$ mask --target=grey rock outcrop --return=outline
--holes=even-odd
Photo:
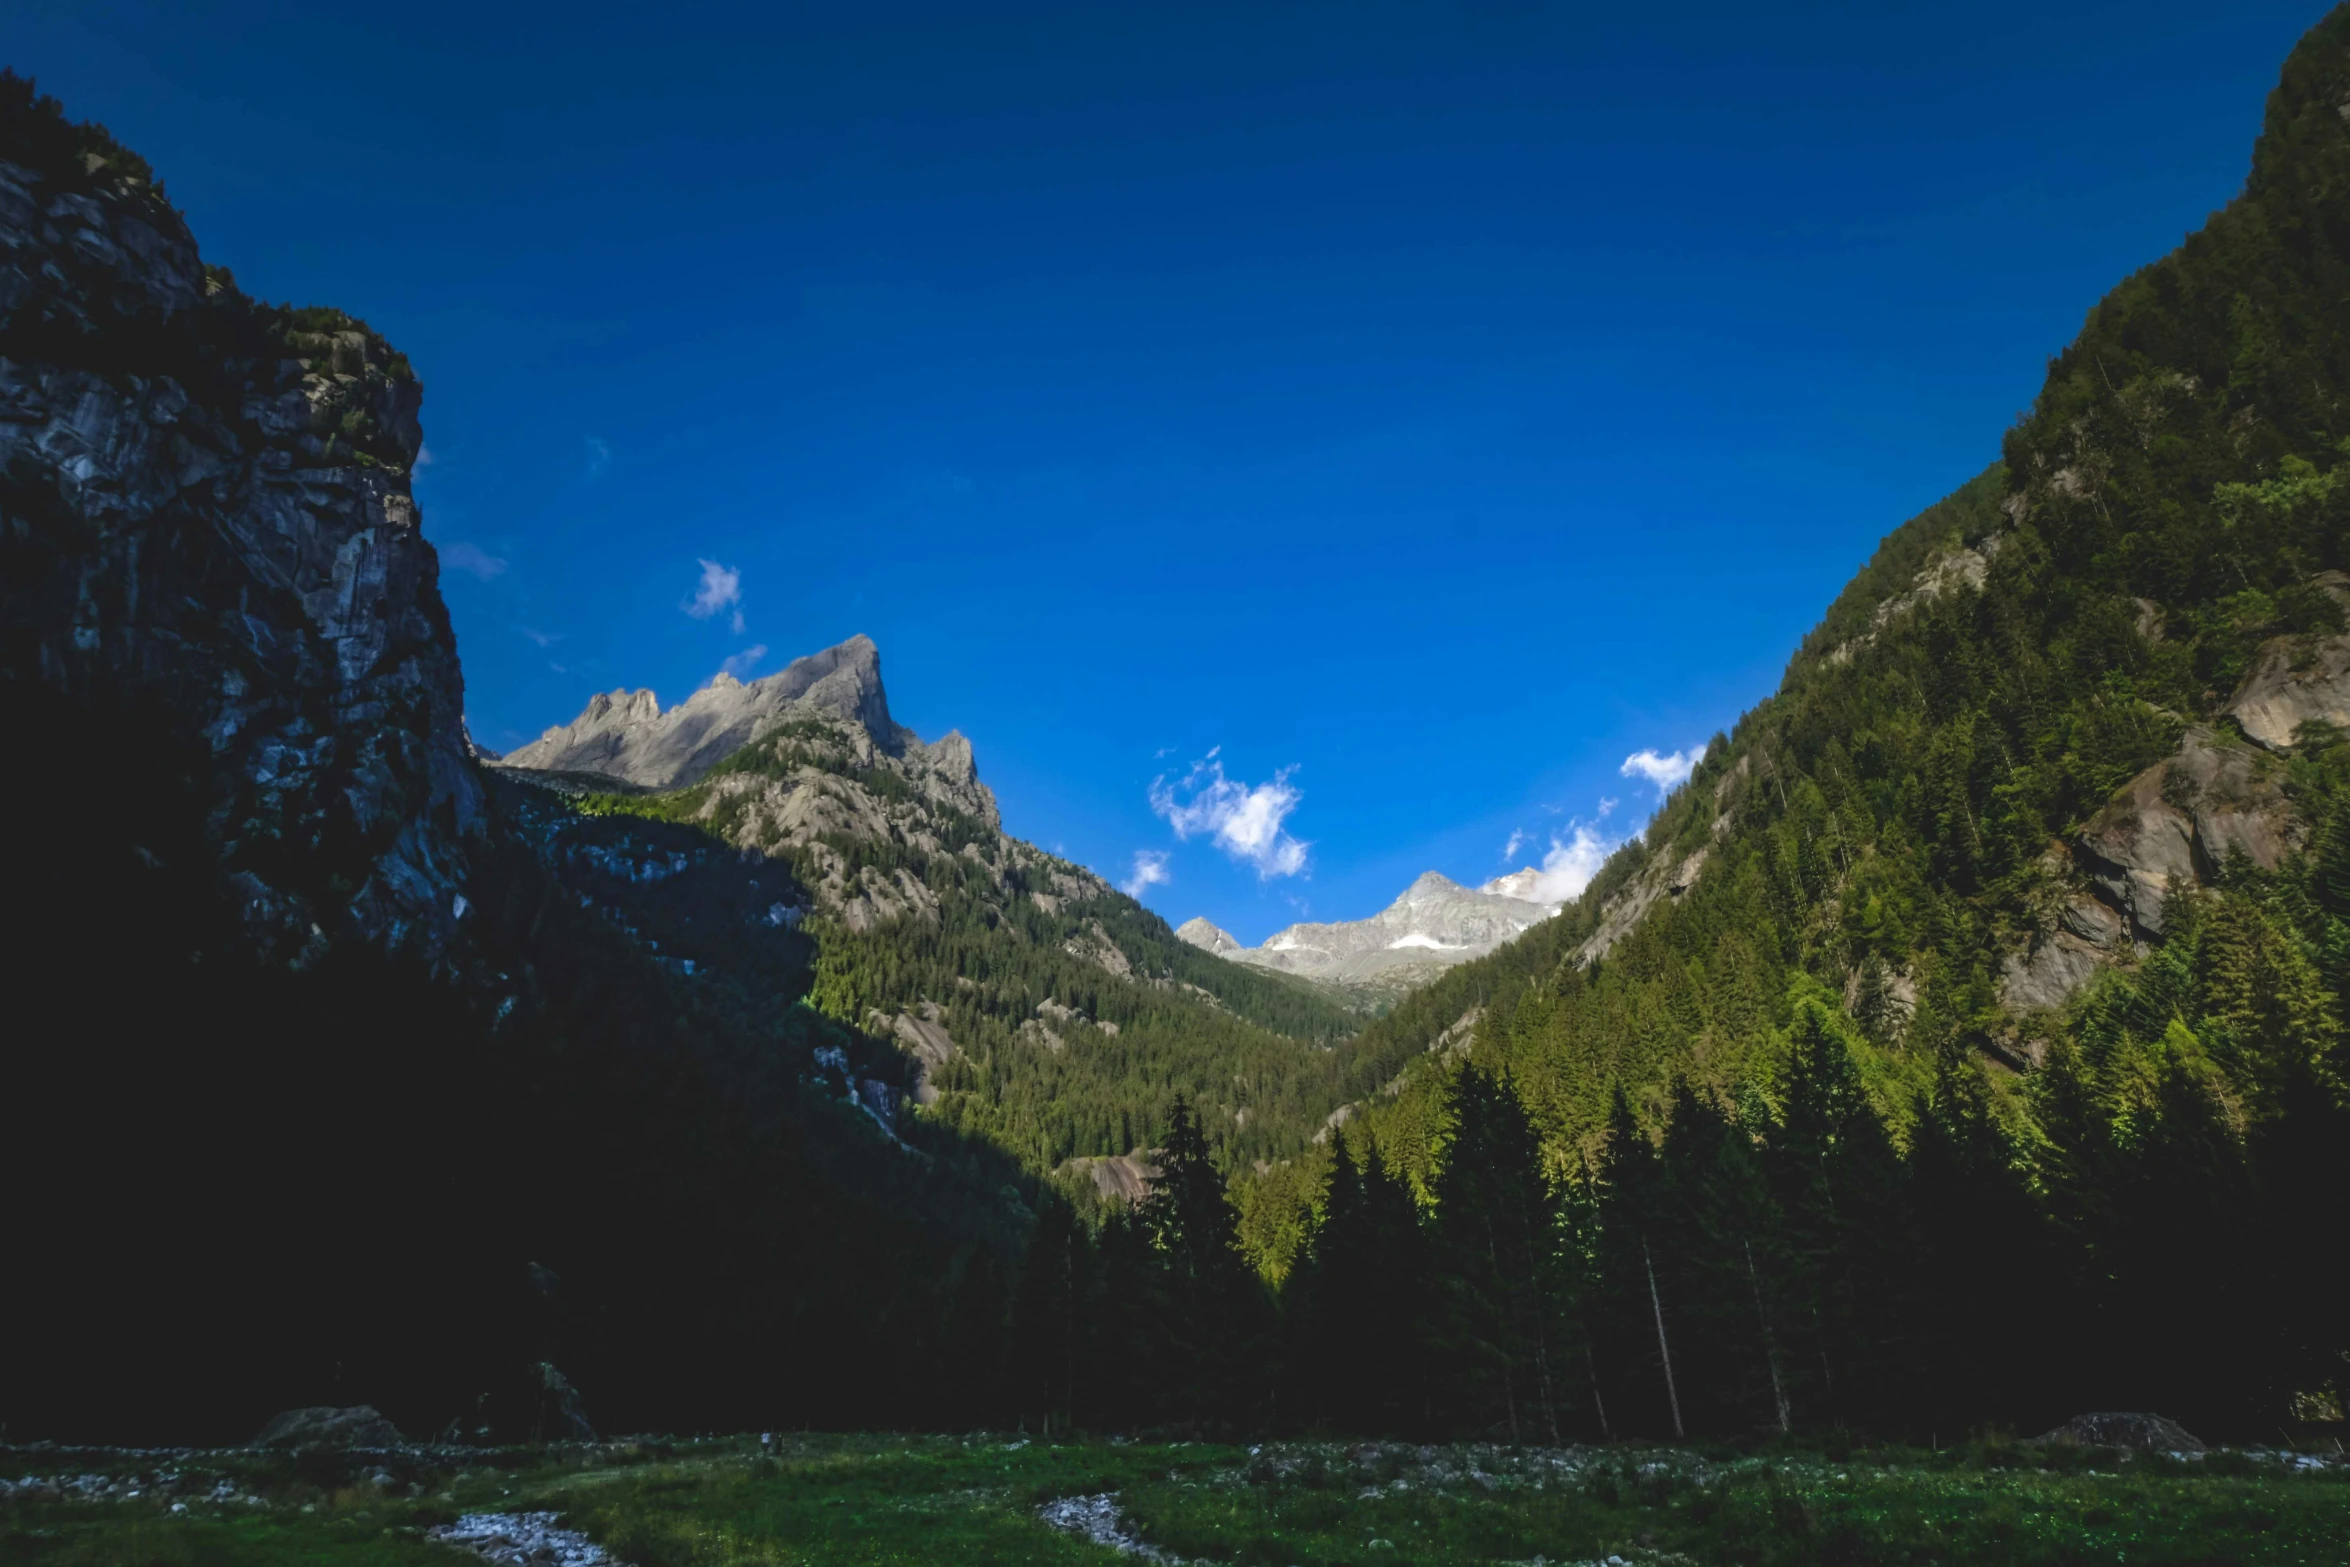
[[[2171,901],[2183,893],[2210,884],[2236,855],[2263,870],[2274,870],[2306,843],[2307,830],[2283,792],[2279,761],[2210,727],[2188,727],[2177,752],[2127,782],[2066,847],[2050,851],[2049,868],[2067,892],[2052,924],[2004,963],[2000,995],[2009,1007],[2025,1010],[2059,1007],[2085,988],[2102,969],[2127,962],[2164,935]]]
[[[316,1447],[345,1448],[382,1448],[400,1445],[406,1439],[372,1405],[347,1407],[317,1406],[285,1411],[272,1418],[254,1439],[255,1446],[283,1448]]]
[[[289,958],[346,935],[440,950],[460,915],[471,840],[482,828],[482,787],[464,737],[457,652],[409,484],[420,443],[420,387],[406,361],[360,322],[333,312],[259,306],[202,265],[186,223],[140,179],[115,175],[103,158],[44,159],[30,141],[0,155],[0,532],[8,546],[9,679],[40,682],[82,708],[137,703],[187,725],[189,743],[209,752],[209,833],[257,946]]]
[[[889,715],[875,643],[861,635],[796,661],[777,673],[746,683],[724,673],[674,707],[663,711],[651,690],[600,692],[571,723],[555,727],[503,759],[506,765],[538,770],[598,773],[659,791],[692,784],[719,762],[790,717],[831,716],[861,727],[879,751],[896,758],[911,748],[928,750],[941,775],[976,781],[968,740],[954,733],[928,749]]]
[[[918,1104],[926,1107],[936,1103],[940,1095],[929,1079],[962,1052],[943,1023],[943,1012],[935,1003],[925,1002],[919,1006],[919,1015],[901,1012],[889,1017],[875,1012],[868,1021],[878,1031],[893,1035],[914,1066],[913,1097]]]
[[[2316,722],[2340,728],[2350,727],[2350,635],[2316,639],[2285,637],[2273,639],[2260,648],[2252,669],[2225,711],[2235,718],[2247,737],[2272,751],[2290,748],[2302,724]],[[2350,577],[2330,570],[2312,579],[2340,602],[2350,606]]]
[[[1055,1173],[1090,1183],[1099,1199],[1132,1205],[1148,1198],[1151,1183],[1160,1173],[1154,1158],[1154,1151],[1138,1150],[1126,1155],[1076,1157],[1064,1162]]]
[[[2267,757],[2204,726],[2188,729],[2177,754],[2134,777],[2082,831],[2076,843],[2089,878],[2143,939],[2158,939],[2164,928],[2164,904],[2174,891],[2210,880],[2232,855],[2241,854],[2263,870],[2274,870],[2305,837]]]
[[[2048,933],[2019,953],[2010,955],[2000,973],[2000,999],[2020,1011],[2061,1006],[2083,990],[2101,969],[2115,962],[2115,948],[2087,940],[2068,927]]]

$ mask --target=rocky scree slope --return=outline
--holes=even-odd
[[[1889,536],[1794,656],[1779,691],[1713,743],[1693,776],[1559,918],[1417,991],[1351,1046],[1346,1098],[1403,1165],[1425,1173],[1444,1136],[1430,1093],[1464,1056],[1507,1069],[1564,1169],[1590,1151],[1619,1082],[1645,1118],[1661,1117],[1676,1074],[1725,1097],[1770,1089],[1794,1010],[1818,1002],[1842,1019],[1896,1128],[1938,1052],[1963,1046],[2027,1100],[2045,1052],[2090,1030],[2099,1062],[2191,1046],[2243,1116],[2266,1080],[2332,1048],[2334,1022],[2298,1002],[2274,1029],[2209,987],[2256,957],[2277,1008],[2335,962],[2320,852],[2341,833],[2350,703],[2350,333],[2338,308],[2350,271],[2350,17],[2338,10],[2307,35],[2271,98],[2245,192],[2175,251],[2101,301],[1990,469]],[[2180,1017],[2186,1043],[2139,1038]]]
[[[720,683],[664,712],[649,693],[600,695],[578,719],[508,757],[500,772],[577,793],[592,776],[654,786],[654,792],[579,795],[577,811],[655,817],[703,831],[738,852],[787,865],[806,897],[771,908],[773,921],[806,931],[816,950],[812,1005],[902,1053],[901,1089],[928,1121],[979,1136],[1047,1171],[1078,1157],[1128,1156],[1148,1143],[1179,1093],[1199,1104],[1231,1158],[1254,1161],[1302,1146],[1329,1106],[1330,1045],[1353,1030],[1353,1016],[1298,981],[1229,964],[1176,939],[1161,920],[1090,872],[1010,836],[960,734],[927,745],[890,717],[875,645],[861,636],[751,684]]]
[[[261,306],[201,263],[190,231],[135,155],[35,107],[28,83],[0,83],[0,550],[5,550],[5,679],[12,701],[144,715],[199,738],[208,758],[208,834],[258,947],[288,957],[343,936],[440,950],[462,911],[460,888],[483,821],[481,787],[464,749],[459,662],[410,490],[422,393],[408,363],[362,323],[338,312]]]

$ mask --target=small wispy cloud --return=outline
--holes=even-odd
[[[436,459],[429,446],[421,443],[411,468],[411,472],[420,472],[431,466]]]
[[[1642,778],[1655,786],[1661,796],[1689,778],[1702,754],[1701,749],[1694,748],[1661,754],[1653,749],[1643,749],[1627,757],[1620,768],[1620,776]]]
[[[700,557],[701,578],[695,591],[681,606],[686,614],[698,620],[710,619],[722,613],[730,613],[730,629],[739,636],[745,627],[741,606],[741,572],[713,560]]]
[[[567,634],[546,632],[527,626],[517,626],[516,629],[523,637],[542,649],[547,648],[565,639]]]
[[[723,659],[721,666],[721,673],[739,680],[747,676],[768,653],[766,644],[757,644]]]
[[[1528,836],[1523,829],[1513,829],[1500,853],[1499,858],[1505,862],[1514,858],[1520,849],[1526,842]]]
[[[1283,824],[1302,799],[1302,792],[1288,781],[1295,768],[1282,769],[1267,782],[1253,786],[1226,778],[1216,747],[1184,777],[1171,785],[1163,775],[1151,783],[1148,796],[1154,812],[1167,820],[1179,840],[1205,834],[1229,856],[1254,867],[1261,879],[1291,876],[1304,870],[1310,845],[1287,832]]]
[[[1120,883],[1121,889],[1130,897],[1139,898],[1152,886],[1165,884],[1173,880],[1168,865],[1169,857],[1164,851],[1138,850],[1134,855],[1132,875]]]
[[[600,437],[590,435],[583,438],[585,449],[585,478],[591,482],[602,478],[609,470],[612,460],[612,450],[608,443]]]
[[[1609,857],[1624,840],[1603,835],[1597,822],[1571,821],[1567,832],[1553,836],[1527,896],[1542,903],[1564,903],[1580,896]]]
[[[507,570],[509,562],[470,542],[461,541],[442,546],[439,551],[440,561],[445,568],[466,573],[483,582],[492,580]]]

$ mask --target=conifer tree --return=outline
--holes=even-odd
[[[1796,1008],[1789,1058],[1781,1086],[1781,1115],[1768,1144],[1767,1168],[1787,1234],[1799,1335],[1808,1327],[1809,1343],[1793,1368],[1798,1386],[1809,1383],[1810,1396],[1796,1398],[1818,1412],[1817,1424],[1880,1428],[1896,1415],[1910,1372],[1906,1326],[1915,1252],[1902,1163],[1866,1093],[1848,1043],[1823,1004],[1807,997]]]
[[[1987,1420],[2041,1430],[2065,1417],[2067,1365],[2078,1339],[2072,1298],[2053,1264],[2051,1230],[2032,1198],[2011,1140],[1995,1118],[1979,1058],[1955,1039],[1938,1051],[1931,1090],[1920,1098],[1910,1154],[1910,1188],[1920,1236],[1918,1409],[1929,1434],[1954,1435]],[[2034,1332],[2019,1336],[1993,1331],[2019,1299],[2033,1302]]]
[[[2333,1061],[2336,1057],[2297,1065],[2279,1082],[2275,1114],[2254,1128],[2251,1155],[2260,1201],[2263,1315],[2270,1328],[2266,1404],[2284,1410],[2298,1397],[2330,1395],[2338,1405],[2350,1392],[2350,1245],[2344,1245],[2343,1201],[2350,1192],[2350,1104]]]
[[[1005,1402],[1014,1420],[1047,1436],[1070,1433],[1075,1421],[1075,1386],[1084,1351],[1084,1332],[1093,1261],[1088,1237],[1068,1202],[1049,1189],[1042,1195],[1013,1300]]]
[[[1612,1092],[1605,1140],[1594,1179],[1591,1273],[1583,1304],[1595,1390],[1615,1435],[1666,1437],[1675,1434],[1677,1390],[1666,1366],[1672,1331],[1663,1318],[1663,1289],[1655,1279],[1656,1240],[1665,1199],[1656,1153],[1619,1082]],[[1681,1298],[1668,1254],[1667,1273],[1675,1285],[1676,1316]]]
[[[1651,1223],[1660,1267],[1672,1304],[1678,1392],[1693,1433],[1730,1434],[1790,1427],[1792,1417],[1773,1324],[1778,1280],[1782,1271],[1777,1220],[1748,1132],[1684,1079],[1678,1083],[1658,1161],[1659,1202]]]
[[[995,1425],[1005,1408],[1008,1307],[1001,1273],[991,1249],[976,1246],[963,1258],[934,1350],[928,1391],[933,1417],[945,1430],[968,1430]]]
[[[1164,1305],[1158,1359],[1175,1374],[1161,1390],[1169,1419],[1184,1428],[1213,1431],[1260,1428],[1270,1415],[1272,1312],[1265,1288],[1238,1250],[1235,1214],[1211,1161],[1203,1130],[1187,1102],[1178,1098],[1173,1107],[1157,1176],[1138,1216],[1152,1242]]]
[[[1441,1358],[1454,1419],[1465,1429],[1505,1433],[1510,1441],[1559,1440],[1562,1239],[1556,1199],[1541,1171],[1538,1144],[1522,1107],[1506,1082],[1473,1066],[1457,1076],[1451,1095],[1451,1136],[1436,1184],[1435,1245],[1438,1294],[1434,1345]]]
[[[1176,1406],[1170,1381],[1193,1371],[1174,1359],[1179,1335],[1171,1320],[1177,1308],[1164,1267],[1142,1214],[1120,1207],[1106,1218],[1095,1240],[1095,1262],[1082,1313],[1085,1323],[1072,1398],[1077,1426],[1096,1431],[1132,1431],[1160,1424]]]
[[[1373,1286],[1360,1302],[1367,1320],[1361,1330],[1363,1341],[1378,1345],[1383,1371],[1363,1384],[1361,1414],[1367,1430],[1383,1434],[1418,1435],[1429,1431],[1433,1421],[1434,1371],[1429,1351],[1433,1302],[1430,1247],[1420,1211],[1403,1179],[1390,1167],[1383,1149],[1366,1145],[1362,1165],[1367,1260],[1363,1268]]]
[[[2261,1319],[2274,1305],[2261,1299],[2250,1173],[2243,1147],[2212,1091],[2207,1068],[2185,1049],[2173,1048],[2158,1067],[2153,1102],[2127,1152],[2116,1204],[2117,1273],[2127,1311],[2115,1313],[2108,1326],[2124,1356],[2122,1389],[2142,1403],[2167,1410],[2196,1430],[2240,1429],[2259,1413],[2256,1398],[2263,1381],[2254,1348],[2263,1337]],[[2192,1040],[2186,1029],[2174,1024],[2172,1039]]]
[[[1288,1422],[1361,1435],[1402,1434],[1419,1430],[1426,1388],[1423,1356],[1425,1263],[1416,1215],[1407,1193],[1371,1148],[1364,1151],[1359,1164],[1342,1130],[1332,1136],[1332,1164],[1319,1223],[1290,1281],[1285,1297],[1291,1406],[1284,1413]]]

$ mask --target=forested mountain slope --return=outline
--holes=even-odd
[[[2037,1062],[2062,1026],[2049,1016],[2112,970],[2127,975],[2192,913],[2255,904],[2323,833],[2333,802],[2334,725],[2350,723],[2350,641],[2343,638],[2350,431],[2350,323],[2339,304],[2350,277],[2350,139],[2335,17],[2310,36],[2274,97],[2245,192],[2181,247],[2100,302],[1992,469],[1889,536],[1794,656],[1780,690],[1712,744],[1697,771],[1560,919],[1419,993],[1354,1044],[1350,1095],[1369,1103],[1473,1011],[1476,1048],[1510,1060],[1545,1132],[1563,1148],[1588,1146],[1618,1080],[1653,1114],[1677,1073],[1731,1092],[1752,1075],[1803,992],[1830,996],[1882,1048],[1887,1073],[1956,1038],[2013,1067]],[[1400,1107],[1386,1116],[1399,1150],[1428,1144]]]
[[[538,759],[631,777],[691,777],[681,790],[584,795],[574,808],[589,814],[651,817],[692,827],[743,853],[789,867],[808,894],[773,911],[814,944],[813,1007],[900,1048],[903,1066],[891,1085],[926,1108],[923,1119],[1008,1149],[1042,1172],[1076,1158],[1124,1155],[1151,1144],[1179,1095],[1198,1106],[1225,1157],[1242,1164],[1300,1151],[1329,1108],[1333,1045],[1359,1021],[1301,981],[1232,964],[1177,939],[1163,921],[1092,873],[1009,836],[959,734],[928,746],[890,718],[874,644],[860,637],[763,681],[698,695],[665,714],[648,700],[606,701],[510,760]],[[720,707],[754,712],[716,759],[705,741],[689,771],[636,759],[680,748],[676,737]],[[507,777],[539,776],[515,765]]]
[[[1361,1175],[1323,1154],[1239,1186],[1244,1244],[1328,1339],[1370,1347],[1377,1325],[1329,1291],[1330,1275],[1454,1246],[1417,1308],[1381,1320],[1462,1383],[1456,1417],[1664,1431],[2049,1419],[2065,1399],[2171,1409],[2224,1429],[2338,1416],[2350,1341],[2339,1238],[2350,1175],[2350,1098],[2342,1031],[2350,981],[2350,311],[2350,11],[2336,10],[2300,43],[2272,97],[2245,191],[2181,246],[2102,300],[1989,470],[1891,535],[1794,656],[1779,691],[1712,744],[1692,777],[1561,917],[1414,995],[1346,1048],[1347,1134],[1371,1155]],[[1424,1237],[1406,1244],[1375,1192],[1384,1171],[1414,1195]],[[1407,1424],[1409,1399],[1352,1403],[1357,1423]]]

